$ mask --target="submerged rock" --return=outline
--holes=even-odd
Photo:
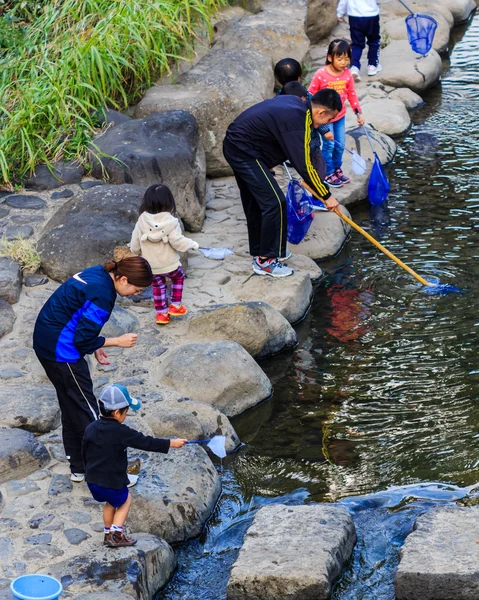
[[[332,583],[340,573],[345,562],[349,559],[356,539],[355,528],[349,512],[345,509],[336,505],[319,504],[306,506],[275,505],[262,508],[256,515],[252,524],[248,530],[238,557],[232,568],[227,588],[227,600],[249,600],[256,598],[263,600],[326,600],[330,598]]]

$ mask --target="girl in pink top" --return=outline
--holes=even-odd
[[[350,102],[351,107],[356,114],[359,125],[363,125],[365,121],[362,114],[360,104],[354,86],[354,81],[351,73],[348,68],[351,58],[351,48],[349,43],[342,39],[333,40],[328,48],[326,65],[315,73],[308,91],[313,95],[320,90],[326,88],[335,89],[340,95],[343,106],[341,111],[329,126],[335,141],[328,140],[323,134],[322,152],[326,163],[326,176],[325,181],[332,187],[341,187],[351,180],[342,172],[342,160],[345,142],[345,124],[346,100]]]

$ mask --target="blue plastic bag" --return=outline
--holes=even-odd
[[[390,189],[390,185],[379,158],[375,152],[374,154],[374,162],[368,185],[368,197],[371,204],[375,206],[379,206],[387,199]]]
[[[299,244],[304,238],[308,231],[314,216],[314,209],[311,196],[306,191],[296,180],[291,180],[288,185],[286,197],[288,222],[287,233],[287,239],[290,244]]]
[[[425,55],[431,50],[436,30],[438,26],[437,21],[430,16],[422,14],[411,14],[406,19],[407,32],[410,44],[413,51],[421,55]]]

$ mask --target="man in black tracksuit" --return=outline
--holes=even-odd
[[[299,97],[287,95],[264,101],[251,107],[238,116],[227,130],[223,148],[224,156],[232,168],[239,188],[247,221],[250,251],[253,258],[253,269],[257,274],[278,277],[292,275],[293,271],[279,262],[286,257],[287,227],[286,200],[270,169],[288,160],[305,181],[323,200],[328,210],[334,210],[338,205],[337,201],[332,197],[327,186],[321,179],[311,162],[310,147],[312,129],[330,122],[342,108],[341,100],[336,90],[324,89],[305,102]]]

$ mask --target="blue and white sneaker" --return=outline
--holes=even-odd
[[[280,278],[289,276],[293,275],[294,271],[288,267],[284,265],[276,258],[270,258],[263,262],[260,262],[258,257],[255,257],[252,264],[253,270],[256,274],[261,275],[268,275],[272,277]]]
[[[288,249],[287,248],[285,256],[283,257],[278,258],[278,259],[280,262],[284,262],[292,257],[292,252]]]

